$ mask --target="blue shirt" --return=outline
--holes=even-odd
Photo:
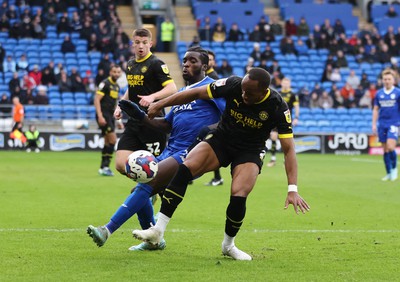
[[[388,93],[385,89],[380,89],[377,93],[374,101],[374,105],[379,107],[379,114],[378,121],[380,126],[400,125],[400,88],[393,87]]]
[[[194,141],[200,130],[204,127],[219,122],[222,113],[225,107],[225,100],[220,98],[216,99],[208,100],[196,100],[183,105],[173,106],[165,118],[172,126],[172,130],[168,142],[167,148],[174,152],[181,150],[186,150]],[[202,81],[180,89],[180,91],[209,84],[215,81],[207,76]]]

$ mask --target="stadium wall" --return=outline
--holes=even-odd
[[[382,148],[376,136],[366,134],[346,133],[338,133],[325,135],[319,134],[300,134],[295,136],[296,153],[311,153],[345,155],[358,155],[365,154],[382,155]],[[59,131],[41,132],[40,137],[40,148],[45,151],[77,151],[81,150],[92,151],[100,151],[104,144],[104,140],[101,136],[98,131],[88,131],[70,131],[72,132]],[[11,139],[8,132],[0,131],[0,150],[23,150],[24,146],[20,140],[16,139]],[[400,147],[397,147],[397,154],[400,154]],[[270,147],[269,140],[267,140],[267,147]],[[278,141],[278,149],[280,149],[280,145]]]

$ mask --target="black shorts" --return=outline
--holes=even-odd
[[[266,149],[264,148],[256,149],[252,148],[247,150],[236,148],[229,143],[229,139],[227,141],[223,134],[216,130],[212,130],[208,136],[203,140],[208,143],[212,148],[216,155],[222,167],[226,167],[231,163],[231,173],[237,165],[250,162],[258,165],[260,172],[262,167],[264,158],[266,153]]]
[[[155,156],[159,156],[166,146],[167,135],[159,131],[153,130],[144,126],[138,124],[129,120],[125,127],[125,129],[119,140],[117,150],[126,150],[133,151],[142,150],[146,150],[150,152]]]
[[[113,116],[113,114],[109,115],[110,114],[103,114],[104,119],[106,120],[106,124],[103,126],[101,126],[98,122],[98,118],[96,114],[96,120],[98,125],[101,130],[102,137],[103,136],[104,136],[115,131],[115,119]]]

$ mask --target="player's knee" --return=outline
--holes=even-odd
[[[115,167],[118,172],[124,175],[126,174],[125,171],[125,161],[123,160],[121,160],[117,158],[115,163]]]

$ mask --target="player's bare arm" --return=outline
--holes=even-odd
[[[199,99],[211,99],[208,94],[207,89],[207,85],[204,86],[190,89],[178,92],[166,98],[154,103],[150,104],[148,111],[148,117],[151,119],[158,115],[158,114],[164,107],[176,105],[180,105],[191,102],[191,101]]]
[[[155,101],[157,101],[163,99],[172,95],[172,94],[177,92],[177,88],[174,82],[170,82],[172,83],[167,84],[164,88],[157,92],[147,96],[144,96],[138,95],[138,98],[140,98],[139,104],[144,107],[148,107],[149,105]]]
[[[294,191],[288,191],[287,197],[285,203],[285,209],[287,209],[290,203],[292,204],[297,215],[299,213],[299,209],[303,213],[309,211],[310,207],[306,201],[298,194],[297,189],[297,163],[295,150],[294,139],[292,138],[282,138],[280,140],[282,148],[285,158],[285,167],[288,181],[288,185],[292,187],[296,187],[296,189],[289,189]]]
[[[100,103],[103,97],[102,95],[98,94],[96,94],[94,100],[94,104],[96,111],[97,116],[99,125],[104,126],[106,124],[106,120],[105,120],[101,110],[101,105]]]
[[[377,121],[379,113],[379,108],[378,106],[374,106],[373,110],[372,121],[372,130],[375,135],[377,132]]]

